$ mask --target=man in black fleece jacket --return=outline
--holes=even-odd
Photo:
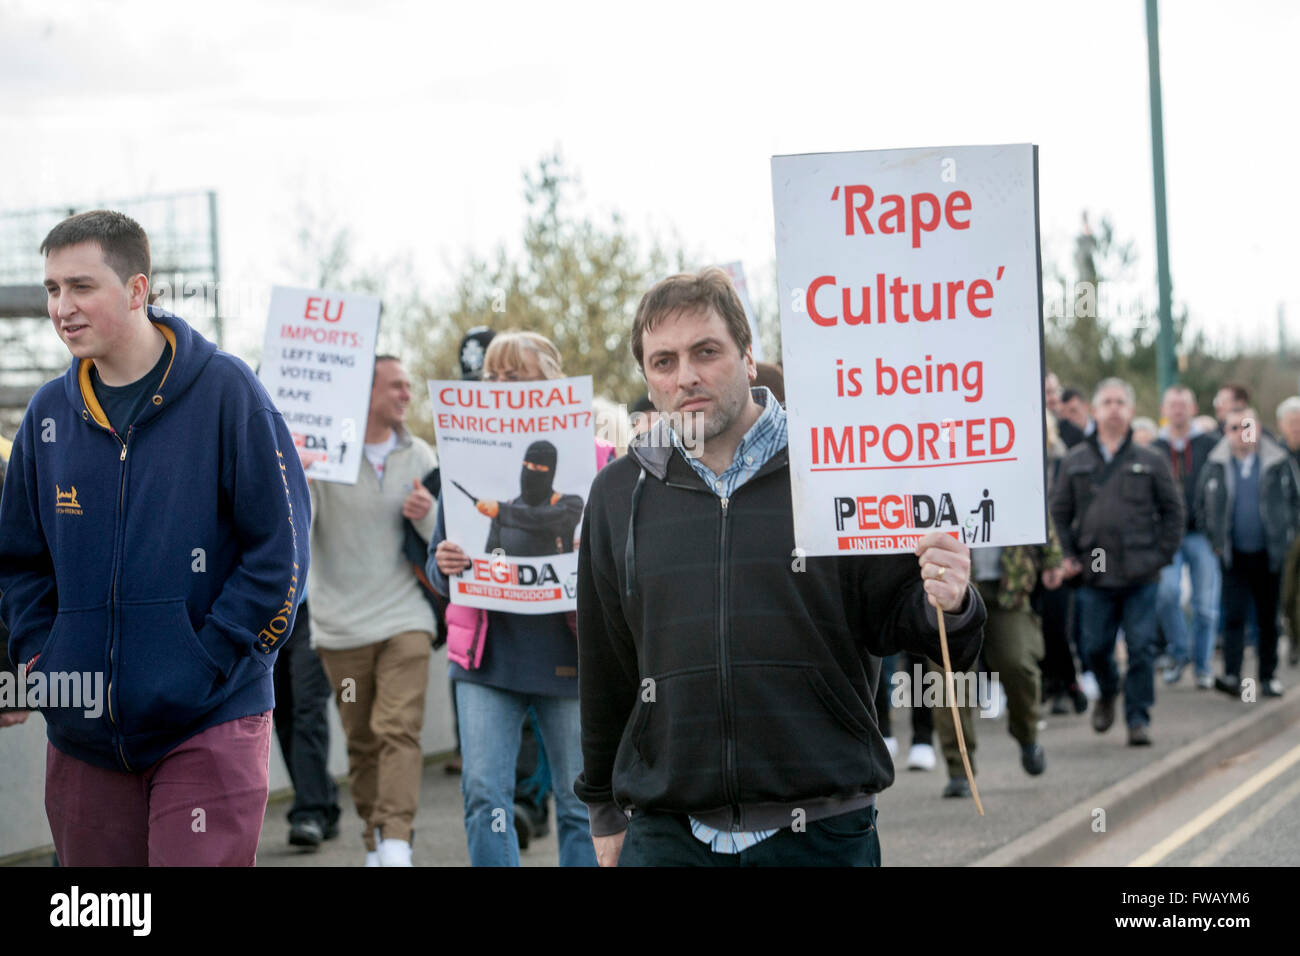
[[[590,807],[593,838],[601,865],[879,864],[873,796],[893,783],[893,766],[877,724],[873,701],[881,656],[904,648],[935,659],[940,655],[934,597],[944,609],[954,670],[969,667],[979,650],[985,610],[969,581],[969,550],[945,534],[928,534],[914,555],[803,558],[795,552],[784,411],[766,389],[749,389],[755,371],[745,314],[724,272],[713,270],[665,279],[642,298],[631,343],[663,420],[596,478],[580,538],[578,618],[584,771],[574,789]],[[686,454],[684,417],[704,445]]]

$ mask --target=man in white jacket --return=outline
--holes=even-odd
[[[309,581],[312,639],[332,683],[348,744],[349,780],[358,815],[363,819],[367,866],[410,866],[413,822],[418,806],[422,765],[421,736],[431,643],[436,626],[431,608],[420,592],[421,586],[403,554],[404,517],[427,539],[432,533],[436,514],[434,498],[420,481],[437,463],[431,446],[408,432],[403,424],[410,399],[410,379],[397,357],[382,355],[376,358],[362,464],[355,485],[312,481],[311,563]]]

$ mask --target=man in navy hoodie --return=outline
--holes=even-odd
[[[212,345],[176,316],[148,305],[150,265],[148,239],[138,224],[117,212],[92,211],[63,220],[42,242],[49,315],[74,360],[64,376],[43,386],[29,405],[14,444],[0,505],[0,611],[11,632],[10,657],[24,670],[29,690],[46,689],[40,705],[47,722],[46,808],[59,860],[66,865],[253,865],[267,797],[273,666],[277,650],[292,629],[308,564],[309,501],[305,479],[283,419],[247,365]],[[103,686],[102,706],[87,709],[71,690]]]

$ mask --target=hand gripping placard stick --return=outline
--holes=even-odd
[[[934,595],[930,595],[930,600],[936,611],[938,622],[939,638],[945,682],[945,690],[952,714],[959,749],[965,771],[979,815],[984,815],[982,805],[966,748],[960,715],[955,697],[954,677],[952,673],[944,619],[944,612]],[[939,575],[942,577],[943,568]]]

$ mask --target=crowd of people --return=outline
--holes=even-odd
[[[973,576],[990,609],[981,664],[996,678],[984,700],[969,703],[961,712],[969,751],[975,752],[975,711],[996,715],[1005,705],[1010,733],[1020,746],[1022,767],[1033,776],[1045,771],[1045,754],[1037,739],[1045,708],[1053,715],[1082,714],[1092,703],[1091,725],[1099,734],[1111,729],[1121,700],[1129,745],[1149,746],[1157,680],[1170,687],[1190,676],[1199,690],[1217,690],[1240,700],[1280,697],[1285,691],[1277,670],[1280,632],[1289,633],[1288,665],[1300,666],[1298,579],[1300,563],[1300,397],[1289,397],[1277,407],[1271,431],[1252,405],[1247,387],[1227,382],[1213,396],[1214,417],[1199,415],[1196,395],[1182,384],[1167,388],[1158,414],[1164,425],[1138,414],[1132,385],[1113,377],[1097,384],[1090,397],[1047,373],[1044,384],[1051,536],[1046,546],[976,549]],[[905,765],[912,770],[929,771],[937,765],[933,734],[936,724],[948,773],[944,796],[970,795],[948,708],[916,707],[907,691],[897,696],[910,710],[912,734]],[[890,688],[882,683],[876,696],[891,753],[900,752],[889,716]],[[1127,662],[1121,687],[1114,647],[1122,634]],[[1246,645],[1255,647],[1255,675],[1247,675],[1243,664]],[[895,680],[908,687],[917,662],[908,660]],[[1216,675],[1214,652],[1223,651]]]
[[[14,443],[0,507],[0,613],[9,629],[8,657],[27,672],[109,670],[108,713],[94,719],[61,708],[47,709],[46,807],[59,859],[67,864],[253,864],[267,795],[267,750],[273,725],[294,787],[289,842],[310,850],[339,834],[339,793],[328,771],[328,699],[335,699],[346,740],[351,799],[361,820],[366,866],[411,866],[423,764],[421,741],[431,654],[445,651],[470,864],[513,866],[554,805],[560,865],[880,863],[875,798],[904,762],[892,724],[910,712],[909,769],[935,768],[934,732],[948,772],[944,796],[970,795],[950,708],[917,706],[894,690],[940,668],[938,615],[943,613],[953,670],[994,674],[1025,773],[1046,772],[1042,711],[1083,713],[1092,698],[1091,727],[1108,732],[1122,703],[1128,745],[1150,746],[1156,678],[1249,699],[1278,696],[1279,615],[1285,618],[1295,667],[1300,539],[1300,396],[1283,402],[1269,432],[1240,385],[1223,385],[1206,420],[1188,388],[1168,388],[1156,424],[1137,418],[1132,386],[1112,377],[1085,393],[1045,378],[1049,541],[1034,546],[969,548],[940,532],[924,535],[914,554],[812,558],[794,574],[790,479],[781,370],[755,364],[744,307],[721,269],[669,277],[646,292],[631,328],[631,350],[648,383],[630,446],[596,438],[597,475],[583,511],[555,490],[556,448],[540,440],[525,451],[518,499],[474,502],[508,554],[579,552],[577,612],[529,615],[467,608],[451,601],[451,580],[470,564],[466,542],[449,540],[436,452],[405,424],[413,388],[400,356],[377,356],[357,483],[310,482],[279,412],[247,365],[215,349],[181,319],[149,305],[148,237],[127,217],[99,210],[66,219],[44,241],[51,320],[76,362],[35,397]],[[478,328],[464,338],[459,361],[464,379],[535,381],[564,377],[564,357],[543,334]],[[980,700],[966,700],[959,721],[972,759]],[[680,416],[697,415],[702,449],[686,453]],[[190,827],[192,806],[207,807],[203,833]],[[1256,647],[1253,679],[1243,666],[1247,643]],[[1114,649],[1121,633],[1126,657],[1122,682]]]
[[[1060,432],[1066,454],[1055,454],[1052,513],[1057,532],[1066,535],[1079,514],[1077,500],[1093,485],[1112,524],[1110,538],[1096,537],[1086,542],[1118,558],[1126,585],[1147,584],[1154,570],[1156,590],[1139,601],[1154,610],[1154,622],[1123,622],[1131,661],[1135,643],[1151,646],[1137,657],[1165,657],[1161,677],[1168,686],[1180,682],[1190,667],[1198,689],[1279,697],[1285,689],[1277,676],[1280,618],[1291,635],[1289,665],[1297,665],[1295,579],[1300,521],[1300,396],[1283,400],[1269,423],[1252,404],[1247,387],[1225,382],[1212,399],[1213,416],[1199,416],[1196,395],[1184,385],[1167,388],[1160,407],[1163,428],[1138,429],[1132,388],[1111,379],[1098,385],[1090,414],[1084,414],[1049,374],[1045,385],[1047,410],[1064,420]],[[1090,448],[1123,479],[1106,498],[1103,476],[1081,466]],[[1249,687],[1242,663],[1246,636],[1257,649],[1257,671]],[[1096,587],[1118,589],[1113,564],[1095,573]],[[1094,597],[1085,586],[1080,634],[1095,616]],[[1088,666],[1095,642],[1084,639],[1079,657]],[[1213,656],[1217,643],[1224,649],[1220,674],[1214,675]],[[1136,560],[1126,560],[1125,548],[1139,552]],[[1123,615],[1119,604],[1112,601],[1110,614]],[[1191,625],[1183,607],[1189,594]],[[1158,556],[1145,554],[1146,546],[1154,546]]]

